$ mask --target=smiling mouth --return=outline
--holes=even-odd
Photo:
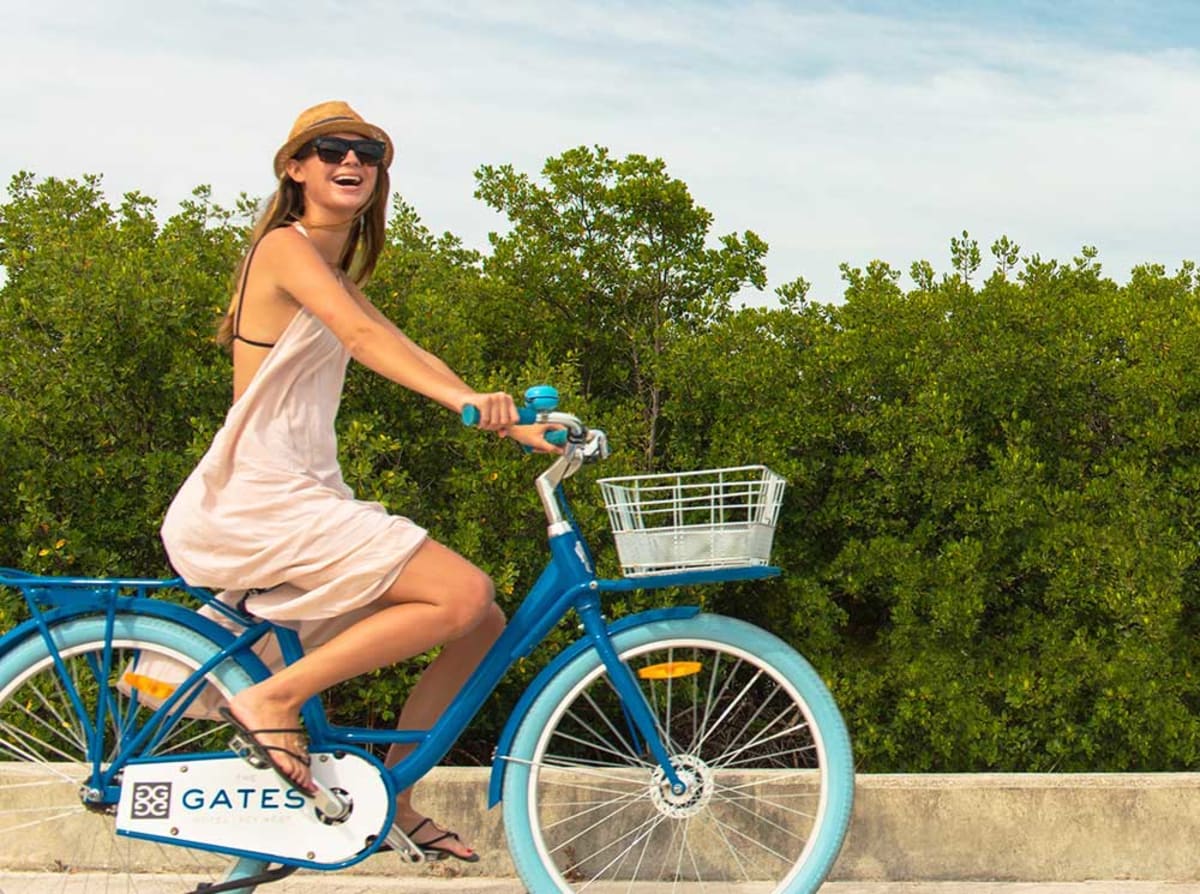
[[[341,175],[333,177],[333,181],[340,186],[357,186],[362,184],[362,178],[354,175]]]

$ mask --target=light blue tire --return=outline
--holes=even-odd
[[[69,891],[139,892],[145,890],[147,873],[178,872],[180,890],[192,890],[198,879],[216,881],[225,876],[231,861],[226,857],[116,837],[111,814],[101,807],[86,808],[79,795],[94,760],[105,766],[113,756],[116,738],[133,735],[150,713],[137,694],[114,686],[135,656],[152,654],[176,660],[195,668],[208,659],[217,647],[205,636],[179,623],[156,617],[121,615],[115,618],[113,631],[114,661],[105,686],[113,705],[105,722],[106,735],[100,748],[87,745],[76,709],[67,697],[52,656],[40,634],[31,635],[0,656],[0,835],[10,834],[39,844],[29,852],[30,865],[9,868],[54,869],[58,874],[47,879],[70,879]],[[91,722],[95,723],[99,670],[106,637],[106,619],[98,615],[63,620],[50,629],[53,641],[86,700]],[[151,752],[165,754],[224,747],[225,733],[212,721],[184,719]],[[254,682],[248,672],[230,659],[212,670],[206,679],[227,698]],[[241,865],[240,872],[253,874],[253,867]]]
[[[511,854],[519,874],[532,893],[569,892],[602,882],[690,882],[689,891],[725,892],[741,881],[771,882],[774,894],[813,894],[833,867],[850,821],[854,789],[853,757],[845,725],[826,686],[807,661],[773,634],[732,618],[703,614],[687,619],[660,620],[616,634],[615,649],[635,674],[663,731],[678,772],[689,783],[689,792],[675,796],[663,782],[663,775],[627,723],[598,655],[589,649],[565,666],[533,701],[514,736],[503,781],[504,822]]]

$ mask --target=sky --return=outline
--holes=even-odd
[[[344,99],[397,143],[391,182],[435,233],[449,231],[480,251],[506,220],[473,197],[476,168],[507,163],[536,177],[546,159],[583,144],[660,158],[714,217],[712,236],[751,229],[769,243],[767,292],[742,294],[746,304],[772,304],[774,287],[803,275],[815,301],[841,300],[840,263],[861,267],[878,258],[903,271],[922,258],[947,271],[950,239],[967,229],[984,249],[1005,234],[1027,253],[1068,261],[1085,245],[1096,246],[1106,274],[1123,282],[1134,265],[1159,262],[1172,272],[1186,259],[1199,259],[1194,230],[1200,199],[1200,3],[991,1],[795,2],[496,0],[293,0],[281,4],[244,0],[47,0],[37,3],[0,0],[0,177],[6,185],[16,171],[63,178],[99,173],[112,200],[133,189],[156,198],[165,217],[203,183],[228,207],[244,192],[261,198],[272,190],[271,160],[301,109],[326,99]]]

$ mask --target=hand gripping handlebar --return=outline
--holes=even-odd
[[[547,432],[546,440],[557,445],[566,445],[566,450],[537,479],[536,485],[552,534],[565,524],[561,508],[554,492],[562,481],[571,476],[585,463],[605,459],[609,454],[606,435],[602,430],[586,428],[577,416],[556,411],[558,396],[556,389],[546,384],[529,388],[525,393],[526,406],[518,408],[520,424],[544,423],[562,425],[562,429]],[[478,408],[468,404],[461,413],[465,425],[477,425],[479,421]]]
[[[526,425],[539,422],[561,424],[565,428],[548,432],[545,437],[548,442],[557,446],[563,446],[571,436],[581,441],[586,435],[586,429],[576,417],[553,412],[557,406],[558,394],[556,389],[548,385],[539,385],[527,389],[524,395],[526,404],[518,408],[519,424]],[[475,426],[479,424],[480,415],[477,407],[468,403],[462,410],[461,417],[464,425]]]

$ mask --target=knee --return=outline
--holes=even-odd
[[[495,591],[493,581],[485,574],[477,569],[456,584],[448,603],[450,632],[451,639],[462,636],[485,624],[492,626],[498,621],[501,629],[504,623],[503,615],[494,601]]]
[[[493,601],[487,608],[479,625],[479,629],[487,631],[491,640],[497,638],[504,629],[506,625],[506,618],[503,611],[497,603]]]

